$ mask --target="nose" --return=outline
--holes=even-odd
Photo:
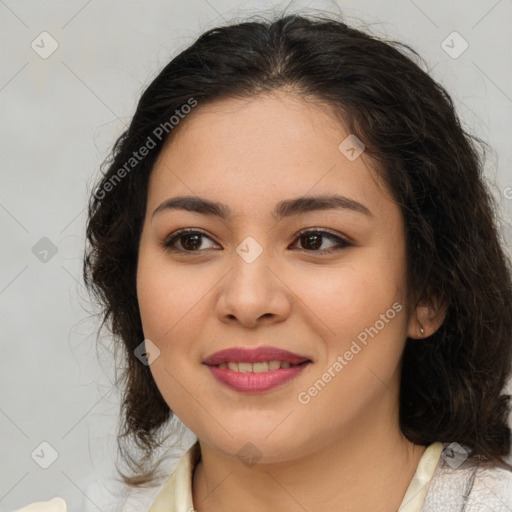
[[[259,326],[282,322],[289,316],[292,305],[292,292],[280,277],[279,272],[269,266],[270,261],[266,256],[264,251],[256,260],[249,263],[235,254],[233,260],[233,266],[222,281],[221,289],[216,306],[216,314],[223,323],[237,323],[249,329],[253,329]]]

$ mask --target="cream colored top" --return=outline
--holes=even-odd
[[[194,508],[192,500],[192,479],[193,471],[200,457],[200,448],[197,441],[184,455],[173,474],[164,485],[148,512],[193,512]],[[428,486],[439,460],[444,446],[439,442],[435,442],[427,447],[420,460],[416,471],[404,496],[398,512],[420,512],[424,501]]]

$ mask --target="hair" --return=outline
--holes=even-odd
[[[125,484],[142,487],[154,480],[157,466],[149,463],[153,451],[161,444],[158,435],[174,415],[159,391],[147,365],[141,363],[134,352],[144,339],[136,291],[136,276],[138,248],[147,202],[148,181],[155,161],[170,132],[169,119],[193,100],[200,104],[230,98],[247,98],[280,90],[318,100],[330,106],[365,145],[365,154],[371,158],[400,208],[405,222],[407,259],[406,275],[408,296],[417,304],[445,306],[445,319],[435,333],[422,340],[407,339],[402,359],[399,411],[400,430],[410,441],[424,446],[436,441],[446,443],[455,441],[469,448],[471,457],[503,463],[510,450],[509,395],[501,395],[511,371],[512,323],[512,290],[510,262],[502,248],[498,230],[498,210],[484,176],[483,157],[477,148],[484,143],[463,129],[448,92],[419,66],[424,62],[409,45],[383,39],[348,26],[335,16],[293,14],[211,28],[175,57],[161,71],[142,94],[130,124],[115,143],[89,201],[83,272],[86,286],[101,305],[101,329],[107,326],[124,360],[118,439],[118,449],[133,474],[121,474]],[[134,163],[134,153],[151,140],[152,149]],[[134,446],[143,451],[135,456]]]

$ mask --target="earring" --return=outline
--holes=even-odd
[[[424,332],[424,328],[420,325],[420,333],[423,335],[425,331]]]

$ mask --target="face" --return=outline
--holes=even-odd
[[[224,454],[234,455],[249,442],[256,446],[264,462],[286,461],[321,448],[326,443],[374,424],[396,425],[400,360],[406,337],[412,334],[412,313],[406,305],[405,275],[406,263],[404,224],[401,212],[370,167],[371,162],[364,152],[356,159],[358,148],[344,141],[349,134],[325,108],[288,93],[274,93],[243,100],[224,100],[198,106],[181,124],[162,150],[150,178],[146,216],[140,241],[137,290],[144,335],[161,351],[149,367],[160,392],[174,413],[203,441]],[[240,350],[211,359],[215,353],[231,348]],[[194,201],[172,201],[185,196]]]

